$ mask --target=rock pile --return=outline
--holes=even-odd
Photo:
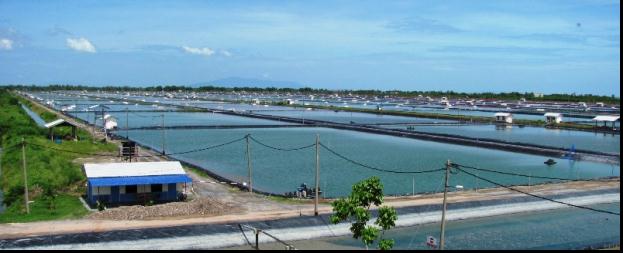
[[[226,212],[229,213],[236,209],[234,206],[224,203],[212,198],[204,197],[185,202],[175,202],[150,206],[134,205],[136,206],[123,206],[114,208],[110,208],[106,210],[93,213],[87,217],[91,219],[108,220],[143,220],[167,217],[190,216],[215,216],[223,214]]]

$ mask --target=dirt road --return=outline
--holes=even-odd
[[[87,219],[39,222],[0,225],[0,239],[29,237],[43,235],[91,232],[102,232],[116,230],[120,230],[188,225],[236,223],[263,220],[272,220],[300,216],[300,215],[309,216],[313,215],[313,204],[288,205],[267,200],[260,196],[243,197],[249,193],[239,193],[242,195],[224,196],[234,201],[256,200],[247,204],[247,210],[237,213],[208,217],[182,217],[154,220],[138,220],[126,221],[104,220],[91,220]],[[565,193],[604,189],[620,189],[620,183],[619,178],[607,181],[588,181],[541,185],[529,187],[516,187],[519,189],[540,195]],[[448,202],[452,203],[507,198],[521,195],[505,189],[485,189],[487,190],[456,192],[449,193]],[[396,207],[403,207],[442,203],[442,198],[441,194],[394,198],[387,198],[386,204]],[[331,213],[331,206],[324,204],[319,207],[319,212],[324,214]],[[262,207],[257,209],[251,207]]]

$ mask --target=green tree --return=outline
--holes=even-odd
[[[379,178],[375,176],[354,184],[351,193],[348,198],[340,198],[332,203],[334,214],[330,217],[331,223],[336,224],[345,221],[351,222],[351,230],[355,239],[361,239],[367,249],[371,245],[378,239],[378,248],[382,250],[390,250],[394,244],[394,240],[383,238],[385,232],[395,226],[395,222],[397,218],[396,210],[392,207],[382,206],[378,209],[378,218],[374,223],[376,226],[366,224],[371,218],[370,207],[373,205],[379,207],[383,202],[383,186]]]

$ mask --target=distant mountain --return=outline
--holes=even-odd
[[[278,81],[257,79],[233,77],[228,78],[215,80],[203,83],[192,84],[191,87],[213,86],[220,87],[252,87],[265,88],[269,87],[282,88],[303,88],[304,86],[299,83],[290,81]]]

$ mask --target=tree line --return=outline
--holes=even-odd
[[[542,97],[529,92],[502,92],[498,93],[488,92],[473,93],[449,91],[412,91],[390,90],[386,91],[378,90],[339,90],[317,89],[308,87],[300,88],[284,88],[268,87],[264,88],[252,87],[229,87],[207,86],[195,87],[175,85],[162,85],[143,87],[119,86],[102,86],[102,87],[79,85],[69,85],[56,84],[46,86],[24,85],[7,85],[5,88],[35,91],[78,90],[113,92],[111,91],[134,92],[144,91],[149,92],[218,92],[244,92],[292,94],[311,95],[327,95],[336,94],[342,97],[352,96],[375,97],[389,97],[410,98],[420,96],[456,98],[471,99],[489,99],[512,100],[519,100],[523,98],[527,100],[565,102],[584,102],[591,103],[602,102],[608,104],[620,104],[620,98],[614,95],[608,96],[588,94],[578,94],[574,93],[570,94],[559,93],[553,94],[543,94]]]

